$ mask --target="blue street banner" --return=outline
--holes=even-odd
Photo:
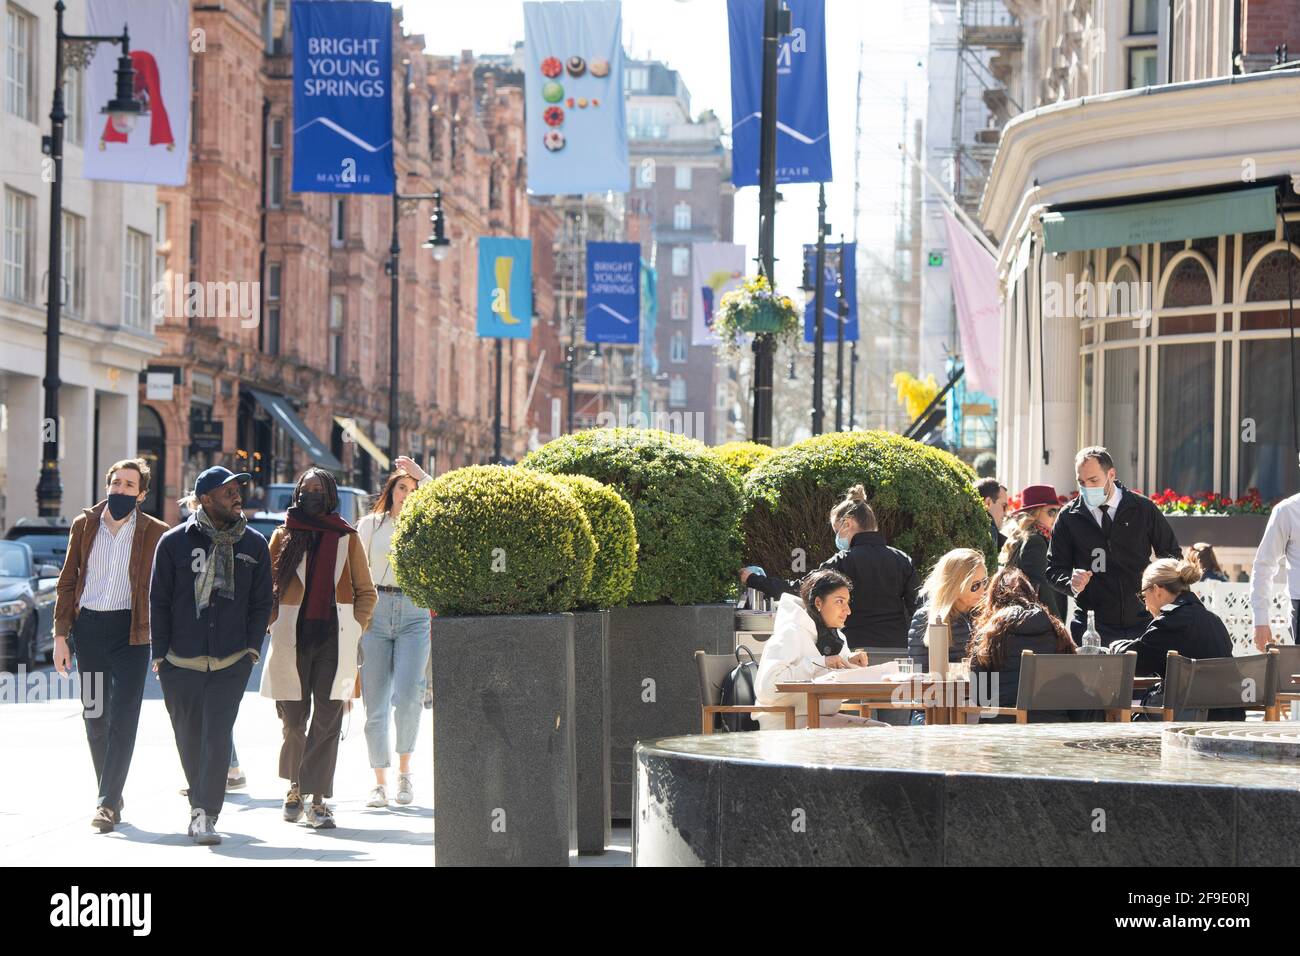
[[[297,0],[291,5],[293,44],[293,192],[392,194],[395,189],[392,146],[391,57],[392,6],[367,0]]]
[[[621,8],[618,0],[551,0],[551,2],[525,2],[525,99],[528,190],[535,195],[574,194],[629,190],[630,178],[624,99],[624,72],[621,39]]]
[[[792,15],[792,34],[781,39],[778,56],[777,184],[832,181],[826,61],[824,0],[786,0]],[[764,0],[728,0],[733,128],[733,182],[736,187],[759,184]]]
[[[477,335],[484,338],[530,338],[532,325],[531,240],[518,238],[482,237],[478,239],[478,290]]]
[[[644,352],[647,366],[652,375],[658,373],[658,362],[653,345],[655,341],[655,334],[658,310],[657,271],[642,259],[641,261],[641,286],[642,318],[645,331],[645,341],[652,346]]]
[[[586,247],[587,277],[586,300],[586,341],[593,343],[635,344],[639,341],[640,311],[640,243],[588,242]]]
[[[836,294],[839,287],[838,263],[840,244],[826,243],[824,298],[823,306],[824,318],[823,326],[825,342],[837,342],[840,327]],[[845,274],[845,293],[848,299],[848,318],[845,324],[845,341],[856,341],[859,337],[858,314],[856,295],[856,243],[843,243]],[[810,343],[815,342],[815,302],[810,299],[805,305],[804,330],[804,341]],[[803,248],[808,274],[815,276],[816,244],[805,244]]]

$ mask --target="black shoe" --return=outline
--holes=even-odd
[[[115,811],[106,806],[98,807],[90,824],[101,833],[111,832],[115,826]]]
[[[283,817],[286,822],[296,822],[302,818],[304,809],[302,797],[297,783],[292,782],[283,804]]]

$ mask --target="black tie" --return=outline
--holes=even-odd
[[[1098,506],[1102,516],[1101,521],[1101,528],[1103,532],[1103,536],[1108,540],[1110,536],[1113,523],[1112,519],[1108,512],[1110,507],[1110,504],[1102,504]]]

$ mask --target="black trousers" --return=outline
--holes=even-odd
[[[1114,641],[1125,639],[1136,639],[1144,633],[1152,620],[1148,614],[1145,619],[1126,627],[1096,622],[1096,629],[1100,637],[1102,646],[1106,647]],[[1087,627],[1087,612],[1077,607],[1069,622],[1069,631],[1076,645],[1081,646],[1084,633]]]
[[[98,786],[98,805],[120,810],[123,789],[133,754],[145,681],[149,671],[150,645],[130,645],[131,610],[105,612],[83,609],[76,616],[71,642],[75,650],[81,688],[84,721]]]
[[[322,800],[331,797],[345,701],[331,699],[330,695],[338,662],[338,642],[335,636],[314,637],[304,643],[300,627],[296,660],[302,695],[299,700],[277,701],[277,711],[283,723],[283,742],[279,760],[279,776],[298,783],[300,792]]]
[[[200,671],[177,667],[164,660],[160,664],[159,674],[165,702],[173,725],[177,746],[189,789],[190,807],[203,809],[212,817],[220,813],[224,803],[226,782],[232,746],[232,731],[253,664],[251,656],[246,656],[230,667],[217,671]]]

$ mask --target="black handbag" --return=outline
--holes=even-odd
[[[737,666],[724,678],[721,689],[721,704],[725,706],[753,706],[757,704],[755,689],[758,665],[749,648],[742,646],[736,649]],[[753,715],[745,713],[724,713],[719,715],[722,730],[733,732],[755,731],[761,729]],[[748,661],[742,660],[741,655],[742,650],[748,657]]]

